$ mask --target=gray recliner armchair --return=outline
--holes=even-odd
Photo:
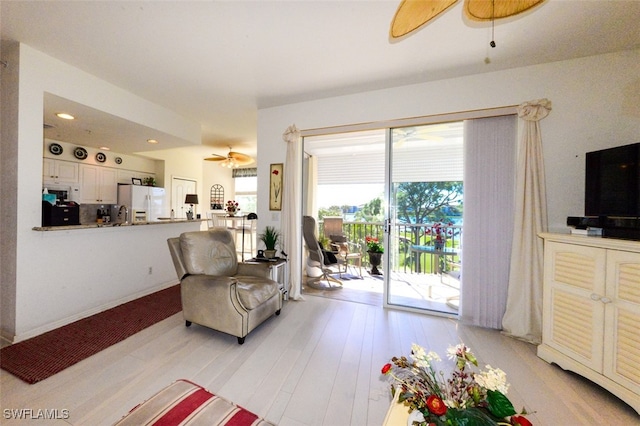
[[[233,234],[224,228],[215,228],[207,231],[186,232],[175,238],[168,239],[169,249],[180,281],[183,313],[187,328],[193,322],[237,337],[239,345],[244,343],[245,336],[273,314],[279,315],[282,307],[282,296],[277,282],[270,279],[269,266],[265,264],[252,264],[238,263]]]

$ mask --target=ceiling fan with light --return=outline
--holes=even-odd
[[[426,24],[455,4],[459,0],[402,0],[391,23],[390,34],[392,38],[400,38]],[[464,11],[467,18],[476,21],[492,21],[513,16],[526,11],[543,2],[545,0],[464,0]]]
[[[211,161],[218,162],[221,167],[231,168],[235,168],[248,165],[254,162],[254,159],[248,155],[232,151],[232,147],[229,147],[229,152],[226,157],[221,155],[215,154],[211,154],[214,156],[209,158],[205,158],[205,161]]]

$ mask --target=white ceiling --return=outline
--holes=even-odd
[[[398,41],[389,40],[389,26],[399,1],[377,1],[262,0],[258,1],[81,1],[1,1],[1,38],[19,41],[197,122],[202,124],[202,141],[212,153],[226,154],[230,145],[237,151],[255,153],[257,109],[293,102],[518,67],[640,47],[640,1],[590,1],[548,0],[540,6],[521,15],[496,22],[494,39],[498,47],[491,49],[491,23],[472,22],[463,17],[462,0],[430,24]]]

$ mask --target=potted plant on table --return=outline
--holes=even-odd
[[[225,210],[229,216],[233,217],[239,210],[240,212],[239,203],[234,200],[230,200],[226,202]]]
[[[452,237],[453,235],[453,229],[450,227],[454,224],[451,222],[447,223],[435,222],[433,225],[425,230],[425,235],[430,236],[434,247],[438,250],[442,250],[445,246],[447,238]]]
[[[377,237],[366,236],[365,241],[367,248],[367,252],[369,256],[369,261],[372,267],[371,272],[369,272],[373,275],[383,275],[378,269],[381,263],[381,259],[384,249],[382,244]]]
[[[263,232],[259,234],[259,238],[264,244],[266,248],[265,253],[266,258],[274,258],[276,253],[276,246],[279,244],[281,236],[280,232],[274,227],[270,226],[266,226]]]

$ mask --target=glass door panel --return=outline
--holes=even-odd
[[[385,238],[385,305],[440,312],[444,314],[457,315],[457,303],[459,299],[460,271],[459,247],[462,229],[463,131],[462,122],[429,125],[390,129],[387,155],[388,167],[387,197],[388,217]]]

